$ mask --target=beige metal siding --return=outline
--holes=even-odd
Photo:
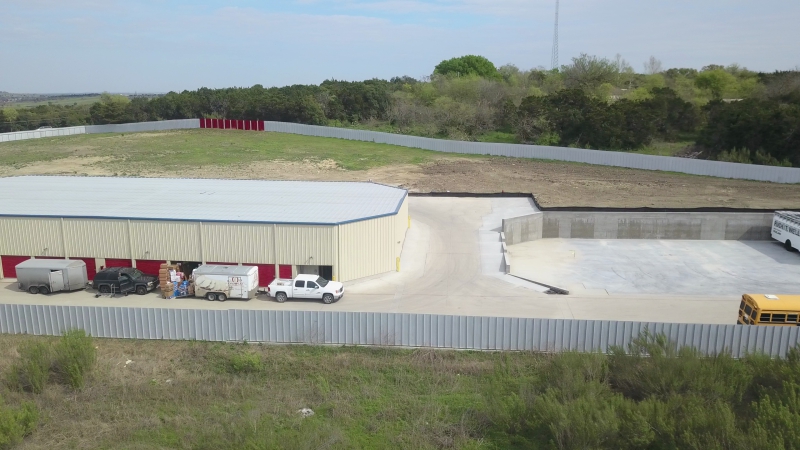
[[[127,224],[126,220],[82,219],[64,219],[64,231],[67,254],[72,257],[86,257],[131,259]]]
[[[241,224],[219,223],[203,223],[203,235],[204,257],[206,261],[219,262],[227,262],[260,263],[264,264],[275,263],[273,259],[273,224]]]
[[[336,226],[276,225],[275,231],[277,259],[276,263],[281,264],[304,265],[328,265],[332,266],[336,264],[337,257]]]
[[[341,225],[339,231],[341,251],[339,273],[340,281],[346,281],[396,270],[396,252],[397,216],[389,216],[381,218]]]
[[[194,222],[160,221],[130,221],[130,227],[133,251],[132,259],[191,261],[201,261],[200,223]]]
[[[395,216],[395,220],[397,231],[395,242],[396,246],[396,256],[400,256],[401,254],[406,234],[408,230],[409,221],[408,214],[408,196],[406,196],[397,215]]]
[[[27,256],[65,256],[61,230],[61,219],[31,218],[22,218],[6,217],[0,219],[0,254]]]

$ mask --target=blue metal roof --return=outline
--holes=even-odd
[[[406,190],[368,182],[324,182],[153,178],[72,177],[68,176],[20,176],[0,178],[0,216],[8,216],[189,221],[335,225],[396,214],[407,194]]]

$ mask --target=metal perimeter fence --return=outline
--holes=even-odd
[[[605,151],[533,145],[490,143],[444,140],[388,133],[360,130],[267,121],[258,121],[254,128],[251,121],[220,119],[184,119],[175,120],[114,125],[98,125],[0,134],[0,142],[87,133],[133,132],[199,128],[218,128],[276,132],[389,144],[441,152],[488,155],[573,162],[638,169],[665,171],[725,178],[742,179],[780,183],[800,183],[800,168],[778,167],[627,153],[623,152]]]
[[[35,305],[2,304],[0,308],[0,333],[44,335],[59,335],[65,330],[79,328],[96,337],[171,340],[191,340],[296,344],[386,346],[495,351],[582,352],[607,352],[614,346],[625,347],[641,333],[663,334],[677,347],[693,347],[704,355],[728,354],[738,358],[750,353],[762,353],[775,357],[785,357],[788,351],[800,343],[800,327],[773,327],[574,320],[460,316],[425,314],[309,311],[223,310],[139,308],[89,306]]]

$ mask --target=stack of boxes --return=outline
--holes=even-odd
[[[185,280],[185,274],[182,272],[179,264],[161,264],[159,272],[159,283],[162,293],[163,298],[168,299],[186,296],[194,294],[194,288],[193,284]]]

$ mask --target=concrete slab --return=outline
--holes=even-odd
[[[739,296],[745,292],[766,293],[800,293],[800,254],[786,252],[779,243],[764,241],[600,240],[570,239],[544,239],[508,247],[514,262],[512,269],[514,274],[568,289],[577,294],[594,294],[605,295],[628,294]]]

